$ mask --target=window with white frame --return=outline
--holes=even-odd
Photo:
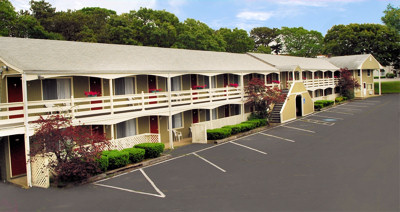
[[[212,120],[217,120],[217,108],[213,108],[215,109],[212,109]]]
[[[357,70],[357,76],[360,76],[361,70]]]
[[[183,124],[182,113],[179,113],[172,116],[172,127],[173,129],[178,128],[182,128],[183,126]]]
[[[205,110],[206,116],[206,121],[210,121],[210,110],[206,109],[208,110]]]
[[[135,94],[135,78],[133,77],[124,77],[126,78],[121,78],[115,79],[115,95],[120,95]]]
[[[43,100],[63,99],[67,99],[71,97],[71,79],[64,78],[62,79],[46,79],[42,80],[43,92]]]
[[[116,126],[117,138],[122,138],[136,135],[137,134],[136,127],[136,119],[131,119],[117,124]]]
[[[171,90],[174,91],[181,91],[181,76],[175,76],[177,77],[172,77],[171,80]]]
[[[211,79],[211,88],[216,88],[217,86],[216,87],[217,78],[216,80],[217,76],[212,76]]]

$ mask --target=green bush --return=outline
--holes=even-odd
[[[252,112],[248,118],[249,122],[251,120],[257,119],[261,119],[265,118],[261,115],[257,113]]]
[[[374,76],[374,79],[379,79],[379,78],[378,76]],[[383,79],[387,77],[385,76],[381,76],[380,78]]]
[[[154,158],[159,157],[162,152],[164,151],[164,147],[165,147],[163,143],[143,143],[133,146],[136,148],[144,149],[145,151],[145,153],[144,158],[146,159],[150,158]]]
[[[120,151],[116,150],[113,150],[109,151],[104,151],[102,154],[102,156],[104,156],[108,157],[108,170],[119,168],[125,166],[129,163],[129,153],[127,152]]]
[[[393,78],[396,76],[392,73],[387,73],[386,76],[386,78]]]
[[[223,128],[227,128],[231,129],[231,135],[232,135],[242,132],[242,125],[241,127],[238,123],[237,125],[230,125],[222,127]]]
[[[98,168],[99,167],[101,171],[106,172],[108,169],[109,164],[108,157],[107,155],[101,155],[99,159],[97,160],[98,164]]]
[[[314,103],[314,108],[315,110],[319,110],[323,108],[324,107],[323,104],[318,103]]]
[[[132,163],[136,163],[140,162],[144,160],[145,152],[145,150],[140,148],[128,148],[121,151],[128,152],[129,156],[129,162]]]
[[[334,103],[334,101],[328,100],[318,100],[313,103],[315,104],[322,104],[324,108],[325,107],[335,104]]]
[[[267,123],[266,119],[253,119],[246,122],[254,122],[256,125],[258,127],[267,125]]]
[[[215,129],[207,130],[207,139],[210,140],[216,140],[225,138],[230,136],[232,132],[232,129],[230,128],[219,128]]]
[[[247,124],[251,125],[250,129],[249,130],[256,128],[257,128],[258,123],[253,121],[246,121],[241,123],[242,124]]]

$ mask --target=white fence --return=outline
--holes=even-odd
[[[247,113],[243,115],[242,114],[228,117],[214,120],[192,124],[192,142],[195,143],[207,143],[207,129],[214,129],[224,127],[222,126],[233,125],[238,124],[242,122],[247,120],[248,116],[252,113]]]
[[[146,133],[144,134],[143,134],[127,137],[119,139],[112,140],[110,141],[111,145],[111,148],[109,149],[116,150],[122,150],[127,148],[131,148],[135,145],[143,143],[161,143],[160,134],[156,134]]]

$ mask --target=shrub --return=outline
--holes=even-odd
[[[215,129],[207,130],[207,139],[210,140],[216,140],[225,138],[230,136],[232,132],[232,129],[230,128],[219,128]]]
[[[336,103],[344,101],[344,98],[341,96],[335,98],[335,102],[338,102]]]
[[[252,122],[256,124],[256,127],[265,126],[267,123],[266,119],[253,119],[246,122]]]
[[[144,159],[150,158],[154,158],[159,157],[162,152],[164,151],[164,147],[165,147],[163,143],[144,143],[133,146],[136,148],[144,149],[145,151]]]
[[[392,73],[387,73],[386,76],[386,78],[393,78],[396,76]]]
[[[227,128],[231,129],[231,135],[232,135],[242,132],[242,125],[241,127],[238,123],[237,125],[230,125],[222,127],[223,128]]]
[[[129,162],[132,163],[136,163],[140,162],[144,160],[145,152],[145,150],[140,148],[128,148],[121,151],[128,152],[129,156]]]
[[[318,103],[314,103],[314,108],[315,110],[319,110],[323,108],[323,104]]]
[[[250,121],[251,120],[258,119],[262,119],[265,118],[261,115],[257,113],[252,112],[248,118],[246,118]]]
[[[382,76],[380,77],[381,79],[385,79],[386,77],[387,76]],[[379,79],[379,78],[378,76],[374,76],[374,79]]]
[[[83,158],[72,158],[67,162],[69,163],[63,163],[56,167],[55,166],[55,170],[57,174],[57,180],[63,182],[68,182],[81,181],[97,174],[101,172],[101,170],[97,167],[97,163],[90,161],[91,160],[88,161]]]
[[[246,121],[241,123],[242,124],[246,124],[250,125],[250,129],[249,130],[256,128],[257,128],[258,123],[253,121]]]
[[[125,166],[129,163],[129,153],[127,152],[115,150],[110,150],[112,151],[104,151],[102,155],[108,157],[108,161],[109,165],[108,166],[108,170],[119,168]]]
[[[97,160],[98,164],[98,168],[99,167],[101,171],[106,172],[108,169],[109,164],[108,157],[107,155],[101,155],[101,157]]]
[[[318,100],[313,103],[315,104],[322,104],[323,106],[324,107],[329,106],[334,104],[334,101],[328,100]]]

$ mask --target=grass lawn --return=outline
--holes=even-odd
[[[392,82],[381,82],[381,84],[382,94],[399,93],[400,93],[400,81],[394,81]],[[375,89],[375,94],[378,94],[379,92],[379,86],[378,82],[376,82],[374,83]]]

